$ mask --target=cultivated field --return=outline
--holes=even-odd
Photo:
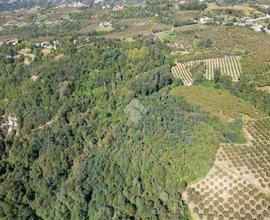
[[[242,68],[240,62],[240,58],[238,57],[230,56],[226,56],[222,58],[217,58],[197,60],[190,61],[183,63],[177,63],[177,65],[172,68],[172,73],[174,77],[179,78],[183,81],[183,84],[188,86],[192,85],[192,76],[189,70],[189,68],[195,65],[202,63],[204,64],[206,68],[206,72],[204,76],[207,80],[213,80],[214,78],[214,74],[215,70],[219,69],[220,70],[222,75],[230,75],[233,81],[238,81],[240,76],[242,72]]]
[[[191,86],[192,84],[192,77],[190,71],[186,68],[184,64],[178,63],[177,64],[177,65],[173,67],[172,68],[172,73],[175,78],[178,78],[182,80],[183,84],[187,86]]]
[[[200,63],[203,63],[206,67],[206,71],[205,78],[209,80],[213,80],[214,76],[214,72],[216,69],[220,69],[222,75],[227,75],[231,76],[233,81],[237,81],[239,78],[242,71],[241,65],[239,61],[241,59],[238,57],[227,56],[223,58],[216,58],[199,60],[191,61],[184,63],[184,66],[187,68],[191,67]]]
[[[222,144],[218,151],[214,165],[205,178],[189,186],[183,196],[190,208],[199,219],[270,219],[270,153],[269,149],[270,143],[270,133],[269,129],[270,123],[270,119],[249,123],[249,125],[244,129],[248,139],[247,144]]]

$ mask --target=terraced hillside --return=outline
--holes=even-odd
[[[198,219],[270,219],[270,133],[269,129],[270,119],[265,119],[249,123],[244,129],[249,142],[242,144],[222,144],[218,151],[214,165],[205,178],[189,186],[184,194],[184,197],[190,208]]]
[[[242,72],[242,69],[239,57],[231,56],[226,56],[222,58],[216,58],[197,60],[190,61],[183,63],[177,63],[177,65],[173,67],[172,68],[172,72],[174,77],[179,78],[182,80],[184,85],[190,86],[192,83],[192,75],[189,70],[189,68],[195,65],[202,63],[206,66],[206,71],[204,77],[208,80],[213,80],[214,76],[214,72],[217,68],[218,69],[220,70],[222,75],[227,75],[231,76],[232,80],[237,82]]]

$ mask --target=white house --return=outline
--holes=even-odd
[[[263,25],[257,24],[253,24],[251,27],[253,30],[258,32],[262,31]]]
[[[199,19],[199,23],[202,24],[207,24],[215,21],[213,20],[215,19],[207,17],[203,17]]]
[[[55,50],[56,50],[59,45],[60,45],[60,41],[58,40],[54,40],[53,42],[53,46]]]
[[[20,42],[20,40],[18,39],[13,39],[11,40],[10,40],[6,42],[7,44],[14,45],[14,46]]]
[[[42,42],[40,45],[41,47],[46,48],[50,45],[50,42]]]
[[[124,5],[116,5],[111,9],[114,11],[119,11],[124,9]]]
[[[99,23],[99,27],[111,27],[112,25],[110,21],[106,21]]]

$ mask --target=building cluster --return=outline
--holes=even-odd
[[[98,26],[102,28],[111,27],[112,27],[112,23],[109,21],[102,21],[104,22],[100,22]]]
[[[38,48],[47,48],[51,47],[55,49],[55,51],[60,44],[60,41],[59,40],[55,40],[50,42],[49,41],[45,41],[40,43],[33,43],[34,46]],[[17,44],[26,42],[28,42],[21,39],[17,39],[17,38],[15,39],[11,39],[4,42],[0,41],[0,46],[4,44],[16,46]]]
[[[76,8],[89,7],[89,5],[84,4],[80,2],[73,2],[69,4],[61,4],[56,7],[57,8],[63,8],[67,7]]]
[[[239,26],[245,27],[249,27],[253,30],[257,32],[264,31],[268,33],[270,33],[269,25],[268,27],[264,25],[258,23],[256,22],[262,20],[266,19],[270,19],[270,15],[266,15],[266,16],[253,19],[248,19],[242,18],[238,20],[238,21],[234,23],[234,25]]]
[[[265,15],[265,16],[253,19],[247,18],[241,18],[232,22],[232,20],[230,20],[229,15],[223,14],[217,17],[213,18],[214,17],[207,17],[207,16],[199,18],[199,20],[194,21],[195,23],[200,24],[209,24],[214,23],[221,24],[225,25],[230,23],[236,26],[247,27],[257,32],[264,31],[268,33],[270,33],[270,25],[265,25],[261,24],[257,21],[263,20],[270,19],[270,15]]]

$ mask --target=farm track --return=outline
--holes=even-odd
[[[194,214],[196,218],[201,219],[270,219],[270,142],[270,129],[269,131],[270,122],[269,118],[255,122],[251,122],[243,129],[247,139],[247,142],[243,144],[221,144],[216,156],[216,159],[212,168],[205,177],[189,186],[183,194],[184,199]]]

